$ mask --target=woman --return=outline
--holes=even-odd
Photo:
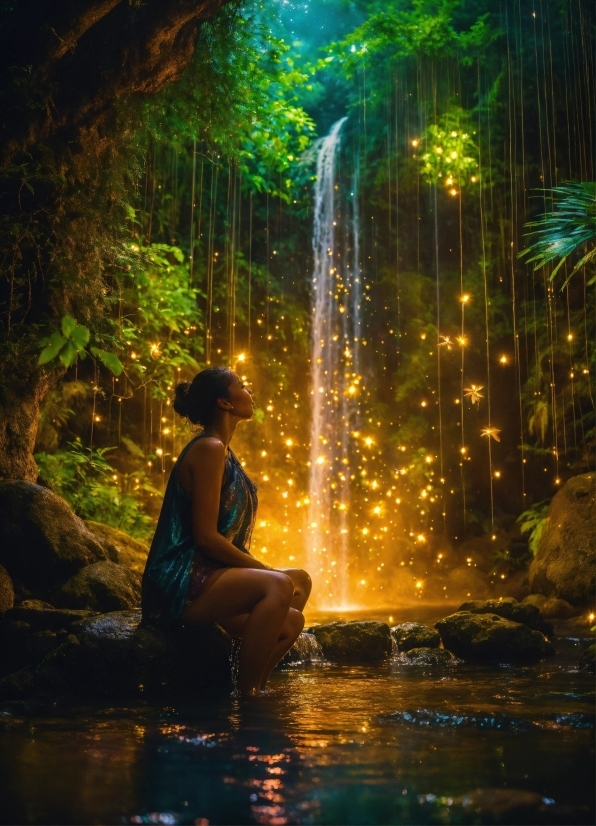
[[[172,471],[143,578],[142,608],[144,621],[167,625],[180,621],[189,624],[216,622],[232,636],[241,638],[238,678],[238,689],[242,695],[255,695],[262,691],[273,668],[294,643],[304,626],[303,609],[310,594],[311,582],[307,573],[297,569],[274,570],[250,555],[249,548],[257,507],[256,487],[247,476],[229,445],[238,422],[251,419],[253,412],[252,393],[234,372],[223,366],[202,370],[191,382],[177,384],[174,411],[204,428],[182,451]]]

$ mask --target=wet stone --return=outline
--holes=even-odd
[[[335,662],[380,662],[391,656],[392,650],[392,640],[389,627],[386,623],[375,621],[354,621],[352,622],[337,622],[313,627],[307,630],[314,635],[322,650],[325,659]]]
[[[443,619],[435,625],[441,636],[444,646],[458,657],[468,661],[510,663],[530,663],[553,654],[555,650],[541,632],[531,629],[527,625],[511,621],[495,614],[479,614],[466,611],[460,611]]]
[[[458,610],[479,614],[494,614],[516,623],[521,623],[534,630],[539,631],[547,637],[553,636],[553,627],[551,623],[547,622],[541,614],[541,610],[534,605],[517,602],[514,598],[506,597],[501,599],[479,600],[472,600],[463,603]]]
[[[58,589],[53,596],[53,600],[57,606],[74,609],[85,609],[102,613],[135,608],[140,605],[141,591],[141,574],[109,561],[104,561],[85,567]]]
[[[443,648],[423,647],[419,647],[407,650],[403,655],[403,659],[413,664],[419,665],[438,666],[453,665],[458,662],[457,658],[449,651]]]
[[[231,687],[230,638],[219,626],[212,624],[169,631],[141,625],[141,611],[113,612],[90,617],[71,624],[65,641],[52,651],[33,669],[25,669],[0,681],[0,700],[57,693],[110,700],[172,697],[197,697],[213,688]]]
[[[391,628],[391,634],[397,645],[398,651],[402,652],[406,652],[414,648],[439,648],[441,641],[439,633],[433,628],[420,623],[410,622],[396,625]]]

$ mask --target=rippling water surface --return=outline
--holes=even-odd
[[[225,697],[199,702],[196,706],[54,709],[8,703],[0,708],[0,818],[2,823],[71,824],[167,823],[214,824],[282,824],[546,823],[594,823],[594,680],[576,669],[585,641],[557,640],[557,656],[532,667],[484,667],[461,664],[440,670],[395,661],[379,666],[296,665],[273,675],[271,695],[247,705]],[[542,809],[500,809],[469,806],[469,793],[477,789],[526,790],[543,797]]]

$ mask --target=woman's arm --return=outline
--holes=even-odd
[[[231,567],[253,568],[264,569],[268,567],[250,555],[238,549],[217,530],[222,480],[225,466],[225,446],[214,437],[200,439],[189,452],[185,462],[191,478],[192,490],[192,514],[193,536],[196,545],[205,553],[214,559]]]

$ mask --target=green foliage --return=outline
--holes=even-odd
[[[66,315],[62,317],[61,334],[55,331],[48,337],[44,338],[39,342],[42,349],[38,359],[38,365],[43,366],[58,358],[63,365],[67,368],[74,364],[79,357],[82,361],[87,355],[87,347],[90,337],[90,332],[87,327],[78,324],[72,316]],[[101,349],[93,345],[88,351],[96,357],[115,375],[120,375],[123,368],[121,362],[115,354]]]
[[[529,545],[529,549],[533,556],[536,556],[542,534],[547,524],[547,511],[551,500],[545,500],[534,505],[522,513],[517,519],[522,534],[528,534]]]
[[[445,186],[451,195],[458,195],[457,188],[474,188],[480,185],[481,179],[478,158],[478,149],[472,136],[476,134],[471,121],[471,114],[460,107],[451,107],[444,115],[440,116],[437,123],[430,125],[422,139],[422,150],[426,149],[420,157],[420,166],[423,179],[429,183]]]
[[[555,200],[555,211],[543,214],[538,220],[526,223],[526,227],[534,229],[529,235],[537,235],[537,240],[519,253],[519,257],[525,257],[528,263],[533,263],[536,271],[550,263],[559,260],[549,276],[551,282],[570,256],[588,245],[593,244],[575,264],[563,285],[564,288],[571,278],[586,265],[596,260],[596,183],[592,182],[579,183],[571,181],[550,190]],[[589,285],[596,283],[596,274],[588,281]]]
[[[204,329],[203,315],[198,305],[204,294],[190,286],[189,261],[179,247],[163,244],[155,244],[140,249],[145,263],[143,269],[133,278],[128,279],[122,293],[121,314],[118,333],[125,350],[123,357],[127,377],[136,385],[150,381],[155,396],[164,399],[183,370],[196,372],[199,368],[199,360],[203,352]]]
[[[152,533],[152,521],[141,509],[138,491],[160,495],[147,478],[138,474],[131,478],[117,474],[114,468],[107,460],[106,455],[115,448],[110,447],[93,449],[84,447],[77,441],[68,443],[68,450],[59,450],[51,454],[42,452],[35,455],[41,476],[50,483],[54,491],[66,500],[78,516],[112,526],[140,539],[147,539]]]
[[[339,61],[348,79],[364,64],[372,65],[381,56],[388,57],[391,61],[420,54],[436,56],[459,56],[464,64],[479,55],[501,34],[489,22],[489,14],[482,15],[466,30],[457,30],[453,24],[453,14],[456,4],[451,0],[441,0],[433,12],[427,11],[425,0],[414,0],[410,9],[397,9],[389,5],[370,13],[364,23],[339,42],[335,43],[329,48],[330,56]]]

